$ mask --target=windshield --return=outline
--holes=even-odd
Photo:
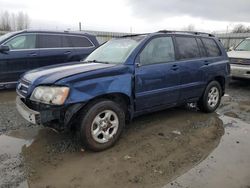
[[[85,61],[90,62],[99,62],[115,64],[120,64],[124,63],[133,50],[145,36],[141,36],[126,38],[113,39],[104,44],[98,48],[88,56],[85,60]]]
[[[234,49],[237,51],[250,51],[250,39],[247,39],[243,41]]]
[[[10,32],[10,33],[5,34],[1,36],[0,37],[0,42],[1,42],[9,37],[13,35],[14,32]]]

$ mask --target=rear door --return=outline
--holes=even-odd
[[[13,37],[7,41],[2,45],[8,45],[10,49],[11,50],[3,53],[0,53],[0,83],[5,83],[15,82],[19,79],[20,75],[29,70],[32,69],[32,64],[38,61],[39,51],[36,47],[37,39],[37,38],[36,34],[30,33],[26,33],[24,34],[20,34]]]
[[[178,66],[175,61],[175,54],[173,41],[171,36],[162,36],[151,39],[146,45],[137,58],[136,62],[140,65],[136,67],[135,74],[135,89],[136,107],[136,111],[142,111],[148,109],[165,105],[173,105],[178,102],[179,94],[179,87],[180,81],[179,70]]]
[[[205,60],[204,74],[204,78],[207,82],[208,81],[215,78],[216,76],[221,75],[225,75],[225,70],[227,70],[227,65],[228,61],[223,55],[218,45],[213,38],[208,38],[202,37],[201,39],[207,52],[207,56]]]
[[[175,39],[175,43],[177,48],[177,54],[178,60],[177,64],[179,65],[180,77],[180,89],[181,87],[180,94],[180,102],[184,102],[190,100],[195,99],[201,95],[203,88],[205,84],[205,80],[204,78],[206,63],[207,63],[206,58],[206,54],[204,50],[204,46],[203,48],[199,48],[199,45],[202,45],[201,41],[195,37],[191,36],[181,35],[176,35]]]
[[[74,52],[74,50],[70,45],[67,38],[60,34],[52,34],[40,33],[42,34],[38,34],[38,47],[40,50],[39,63],[33,66],[40,67],[52,65],[63,63],[70,61],[72,56]]]

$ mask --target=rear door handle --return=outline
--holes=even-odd
[[[35,53],[30,53],[29,56],[32,57],[38,56],[37,55],[37,53],[33,52]]]
[[[71,54],[71,51],[68,51],[64,53],[66,55]]]

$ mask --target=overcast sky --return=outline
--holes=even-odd
[[[131,28],[133,32],[150,32],[162,29],[182,29],[191,24],[195,26],[196,30],[209,31],[226,31],[227,27],[231,30],[235,24],[241,23],[250,26],[250,0],[70,0],[43,0],[39,1],[33,0],[0,0],[0,11],[7,10],[14,13],[20,11],[27,13],[31,19],[31,27],[41,29],[53,29],[64,30],[70,28],[72,31],[78,29],[78,24],[81,20],[83,29],[92,30],[118,31],[123,32],[130,32]]]

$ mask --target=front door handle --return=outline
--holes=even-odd
[[[175,71],[179,69],[177,65],[175,64],[171,66],[173,67],[171,68],[174,72]]]
[[[209,65],[209,61],[207,60],[205,60],[204,63],[204,65]]]

